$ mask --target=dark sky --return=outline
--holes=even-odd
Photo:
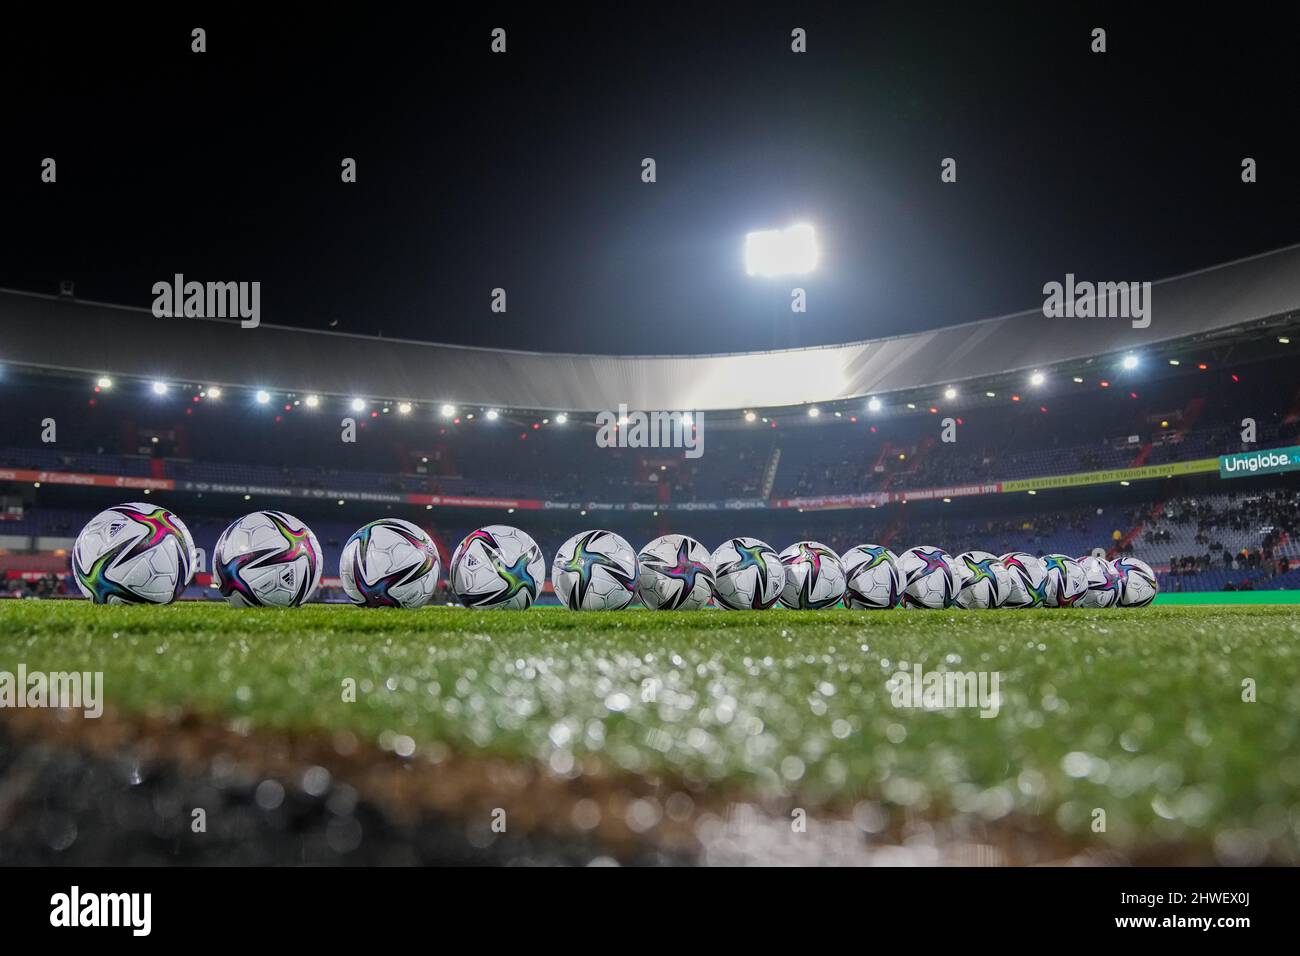
[[[1093,5],[809,5],[615,3],[589,9],[537,4],[531,12],[456,10],[369,14],[365,5],[249,15],[168,13],[88,18],[79,10],[27,13],[9,25],[0,64],[6,106],[0,180],[0,286],[52,293],[60,277],[75,279],[80,297],[148,307],[153,283],[182,271],[189,279],[262,281],[264,322],[490,346],[600,352],[702,352],[833,343],[971,320],[1039,305],[1042,284],[1069,271],[1093,279],[1154,279],[1300,241],[1300,163],[1295,46],[1300,14],[1240,8],[1131,11]],[[747,279],[740,264],[743,233],[802,220],[816,224],[824,251],[821,268],[806,279],[808,313],[789,312],[790,281]],[[491,27],[506,27],[510,52],[496,57],[488,50]],[[1089,53],[1091,27],[1107,27],[1109,53]],[[1240,183],[1241,157],[1258,159],[1260,183]],[[190,54],[190,28],[207,28],[209,53]],[[358,159],[359,183],[339,182],[341,157]],[[38,182],[42,157],[57,158],[58,184]],[[792,27],[807,29],[809,53],[788,52]],[[490,289],[507,289],[509,313],[489,312]],[[940,159],[958,159],[958,183],[940,183]],[[640,182],[642,157],[657,159],[658,183]]]

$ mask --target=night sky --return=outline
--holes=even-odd
[[[371,14],[365,6],[236,16],[218,12],[86,17],[75,8],[18,15],[8,26],[0,68],[6,106],[0,163],[0,286],[47,293],[72,278],[82,298],[148,307],[153,283],[183,272],[188,279],[261,281],[264,322],[493,347],[591,352],[688,353],[822,344],[888,335],[1038,307],[1043,283],[1070,272],[1095,280],[1157,279],[1300,241],[1300,163],[1295,46],[1300,15],[1248,8],[1148,10],[1038,3],[972,10],[969,5],[657,4],[562,7]],[[824,249],[819,271],[798,281],[746,278],[740,258],[745,231],[811,221]],[[1107,27],[1109,53],[1089,52],[1091,27]],[[208,53],[190,53],[191,27],[207,28]],[[807,289],[808,313],[790,313],[791,286]],[[1240,182],[1242,157],[1258,159],[1259,183]],[[342,157],[357,159],[359,183],[340,183]],[[508,30],[508,53],[490,53],[490,29]],[[40,183],[42,157],[57,159],[58,184]],[[940,159],[957,159],[958,183],[940,183]],[[790,53],[790,30],[806,28],[809,52]],[[504,286],[510,311],[491,313],[490,291]],[[639,180],[645,156],[657,161],[658,183]]]

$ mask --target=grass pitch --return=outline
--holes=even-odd
[[[272,730],[347,732],[404,755],[438,751],[536,761],[563,775],[594,760],[614,772],[680,780],[697,792],[753,793],[830,814],[848,814],[864,800],[898,819],[1030,820],[1070,839],[1124,849],[1168,845],[1204,847],[1223,862],[1300,861],[1300,613],[1288,607],[1159,607],[1116,611],[946,612],[735,612],[582,614],[552,608],[498,614],[439,607],[404,613],[318,605],[290,611],[234,610],[222,604],[183,604],[158,608],[103,608],[80,602],[0,602],[0,671],[103,671],[105,703],[114,713],[152,715],[185,710]],[[1001,697],[996,718],[981,718],[976,710],[897,707],[889,678],[919,663],[924,670],[997,672]],[[1105,810],[1105,833],[1094,832],[1095,809]]]

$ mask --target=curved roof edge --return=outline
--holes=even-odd
[[[0,361],[39,368],[240,387],[542,410],[592,411],[601,409],[714,410],[773,407],[848,399],[1038,368],[1220,331],[1300,311],[1300,244],[1152,283],[1149,326],[1136,329],[1124,318],[1046,318],[1039,309],[906,335],[801,349],[693,356],[617,356],[529,352],[428,343],[263,325],[245,330],[234,320],[155,317],[148,310],[0,290]],[[1078,276],[1078,282],[1106,277]]]

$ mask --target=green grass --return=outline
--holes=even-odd
[[[1167,592],[1157,595],[1154,603],[1158,606],[1193,605],[1293,605],[1300,606],[1300,590],[1276,590],[1199,592]]]
[[[548,608],[513,614],[434,608],[409,613],[318,605],[291,611],[238,611],[216,604],[183,604],[160,608],[102,608],[79,602],[0,602],[0,670],[103,670],[108,706],[148,714],[182,706],[274,728],[348,730],[383,745],[408,736],[418,747],[536,758],[564,771],[575,757],[592,753],[625,772],[666,772],[697,782],[792,796],[806,806],[846,807],[864,797],[926,817],[961,811],[995,819],[1009,813],[1041,817],[1069,833],[1087,834],[1093,807],[1107,810],[1107,840],[1123,844],[1260,840],[1285,859],[1300,859],[1300,613],[1284,607],[1158,607],[1118,611],[938,612],[732,612],[583,614]],[[982,720],[974,710],[938,712],[893,707],[886,680],[917,661],[926,669],[998,671],[1002,701],[998,717]],[[1242,680],[1257,683],[1257,703],[1242,702]],[[357,682],[357,702],[342,701],[344,680]]]

